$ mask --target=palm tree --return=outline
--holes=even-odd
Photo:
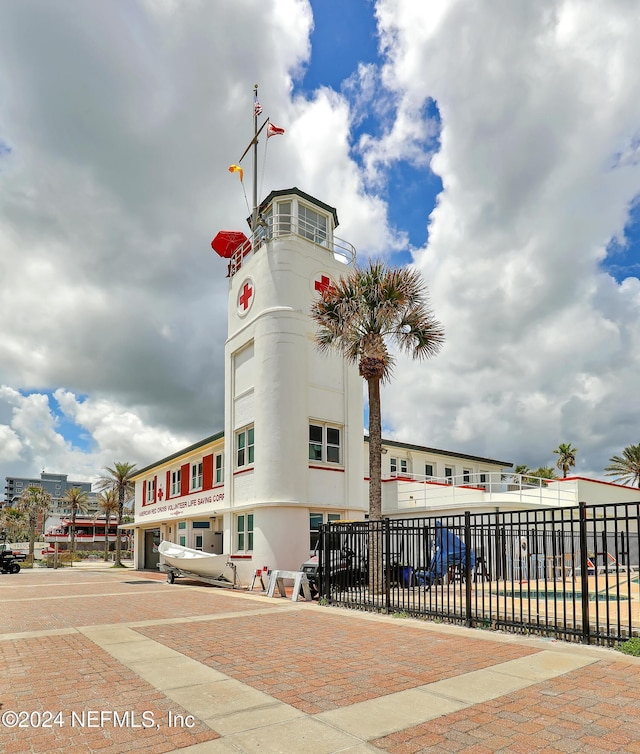
[[[104,562],[108,561],[108,554],[109,540],[108,535],[111,516],[113,514],[117,514],[118,508],[118,498],[116,490],[112,488],[113,489],[107,489],[99,494],[97,499],[99,508],[106,516],[105,529],[105,537]]]
[[[538,478],[544,480],[550,480],[557,479],[555,472],[553,468],[549,466],[547,467],[542,466],[537,469],[529,471],[528,477]]]
[[[415,360],[436,355],[444,341],[444,330],[428,306],[426,285],[418,271],[407,268],[390,268],[379,262],[371,261],[365,268],[356,267],[347,275],[321,291],[311,308],[311,316],[318,327],[315,338],[316,345],[321,352],[338,351],[350,364],[357,364],[360,376],[367,382],[369,409],[369,521],[381,520],[381,421],[380,384],[390,380],[394,361],[386,342],[391,341],[400,351],[408,352]],[[370,543],[370,563],[375,564],[378,571],[382,568],[381,552],[375,542]],[[383,583],[381,578],[375,582],[373,568],[370,568],[370,584]]]
[[[618,477],[614,481],[638,486],[640,489],[640,444],[636,445],[630,445],[624,448],[622,456],[614,456],[610,458],[610,465],[605,468],[606,475]]]
[[[7,530],[8,537],[10,542],[19,542],[25,531],[24,527],[27,521],[25,513],[19,510],[15,507],[5,507],[0,510],[0,528]]]
[[[115,462],[113,468],[105,467],[104,469],[107,473],[98,479],[98,486],[99,490],[104,491],[110,489],[114,490],[117,495],[118,501],[117,522],[119,527],[122,523],[124,504],[126,500],[132,497],[135,491],[135,485],[132,478],[136,472],[136,465],[128,462]],[[121,547],[120,530],[118,529],[116,541],[116,551],[114,567],[124,567],[121,561]]]
[[[501,479],[508,482],[508,489],[510,490],[519,489],[525,481],[524,477],[530,474],[530,468],[525,464],[519,464],[514,467],[512,471],[507,474],[503,473]]]
[[[71,507],[71,530],[70,553],[70,566],[72,566],[75,552],[75,541],[76,517],[78,512],[86,512],[89,505],[89,497],[87,492],[78,487],[73,487],[68,489],[62,497],[62,502]]]
[[[44,519],[51,507],[52,499],[50,494],[40,486],[35,485],[31,485],[22,492],[17,504],[17,508],[25,514],[27,521],[29,536],[29,558],[33,563],[35,544],[35,535],[38,522],[40,518]]]
[[[576,466],[576,454],[579,450],[573,447],[571,443],[561,443],[553,452],[559,456],[556,465],[557,468],[562,470],[564,479],[567,475],[570,468]]]

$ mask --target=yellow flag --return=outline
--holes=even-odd
[[[233,164],[231,165],[230,165],[228,169],[230,173],[238,172],[241,182],[243,181],[243,169],[239,165]]]

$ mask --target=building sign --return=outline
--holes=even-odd
[[[205,512],[204,507],[222,503],[225,498],[224,491],[213,491],[212,493],[196,494],[190,497],[158,502],[158,504],[151,506],[147,506],[137,512],[136,519],[136,523],[143,523],[151,515],[154,519],[160,517],[165,518],[171,516],[189,516],[191,513],[198,514]]]

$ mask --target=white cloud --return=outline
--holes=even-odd
[[[22,444],[18,435],[9,427],[5,425],[0,425],[0,461],[3,463],[13,463],[21,460],[22,450]]]
[[[636,443],[640,409],[636,388],[640,364],[637,322],[640,293],[635,277],[619,285],[598,267],[611,237],[622,235],[630,204],[640,191],[640,167],[629,162],[612,169],[613,159],[638,138],[640,106],[635,93],[640,85],[640,52],[634,31],[637,7],[622,1],[606,6],[547,1],[526,6],[502,2],[493,6],[462,3],[416,5],[408,0],[382,0],[377,7],[390,58],[384,77],[403,102],[437,101],[442,119],[441,148],[431,164],[445,186],[430,220],[430,244],[415,259],[429,284],[435,311],[446,327],[447,343],[441,355],[425,366],[404,365],[395,384],[384,395],[397,435],[535,465],[552,462],[557,443],[571,441],[580,449],[581,470],[600,474],[609,457],[631,442]]]
[[[142,464],[223,428],[223,346],[226,333],[227,269],[208,246],[218,229],[245,229],[247,209],[238,179],[226,172],[252,138],[251,96],[256,81],[265,111],[287,134],[270,140],[261,194],[294,185],[338,208],[339,235],[355,244],[360,256],[385,254],[406,247],[407,232],[389,227],[386,173],[396,164],[431,165],[445,186],[430,220],[430,245],[415,256],[431,287],[434,309],[446,327],[448,341],[440,357],[423,366],[400,363],[394,384],[384,392],[385,425],[405,440],[535,464],[550,462],[556,443],[570,441],[580,449],[581,470],[599,472],[610,456],[637,438],[640,283],[631,277],[620,285],[598,268],[611,238],[622,239],[631,204],[640,191],[640,166],[637,155],[640,132],[640,60],[634,4],[618,0],[606,5],[549,0],[524,5],[503,1],[492,6],[450,1],[378,0],[376,6],[385,66],[361,65],[338,93],[325,87],[301,97],[292,86],[309,59],[312,14],[305,0],[217,3],[140,0],[121,3],[31,2],[7,4],[0,29],[0,156],[0,274],[6,282],[0,302],[0,383],[9,387],[0,392],[0,474],[34,475],[43,467],[88,478],[117,458]],[[441,120],[440,149],[434,156],[434,122],[424,115],[429,98],[437,103]],[[89,435],[89,448],[76,448],[66,422]],[[357,137],[367,118],[374,118],[379,129]]]
[[[223,428],[223,348],[226,335],[227,284],[225,264],[210,250],[210,241],[221,228],[246,229],[247,210],[239,181],[226,170],[238,159],[252,135],[252,91],[257,81],[264,113],[287,130],[285,138],[271,139],[261,193],[294,185],[338,207],[342,224],[338,234],[373,254],[403,242],[387,228],[385,202],[368,194],[349,152],[352,114],[344,97],[324,89],[307,99],[293,96],[293,83],[310,55],[311,8],[305,0],[271,0],[258,4],[245,0],[224,4],[144,0],[105,4],[34,0],[6,7],[0,29],[0,140],[6,146],[0,155],[0,245],[0,275],[10,282],[0,300],[0,382],[14,389],[23,424],[16,430],[8,396],[0,396],[0,427],[11,442],[4,447],[0,474],[36,475],[42,467],[89,477],[115,458],[142,463]],[[74,447],[74,422],[88,434],[89,449]],[[27,407],[39,407],[43,431],[26,422]],[[54,393],[67,415],[56,425],[57,406],[48,396]]]

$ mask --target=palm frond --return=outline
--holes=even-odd
[[[610,465],[605,468],[605,475],[616,477],[613,482],[620,482],[623,484],[634,484],[640,487],[640,444],[625,447],[621,456],[616,455],[610,458]]]

